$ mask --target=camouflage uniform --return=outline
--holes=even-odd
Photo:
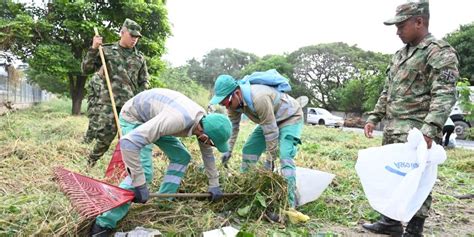
[[[434,38],[428,31],[429,9],[429,1],[422,0],[418,2],[410,2],[397,6],[395,17],[384,22],[385,25],[397,25],[397,33],[407,45],[395,53],[387,70],[387,76],[382,92],[374,109],[366,122],[375,125],[384,118],[386,122],[383,137],[383,145],[406,142],[409,130],[414,127],[419,129],[425,136],[430,138],[437,143],[441,142],[442,129],[445,122],[455,101],[455,82],[459,76],[458,67],[458,60],[456,52],[448,43]],[[428,216],[432,198],[430,193],[423,204],[404,229],[401,222],[382,215],[377,222],[370,224],[366,223],[361,227],[378,234],[387,234],[393,236],[422,236],[423,228],[425,220]],[[371,127],[366,125],[365,132],[371,132]]]
[[[117,43],[103,45],[103,49],[115,102],[117,111],[119,112],[124,103],[131,98],[148,87],[148,73],[144,55],[139,52],[135,47],[131,49],[123,48]],[[99,126],[96,131],[96,136],[97,142],[93,150],[89,155],[89,161],[92,165],[107,151],[116,134],[117,130],[114,118],[111,102],[104,75],[100,72],[95,74],[101,78],[102,84],[96,108],[99,113],[97,120]],[[89,48],[89,49],[82,63],[82,69],[84,73],[91,73],[99,70],[101,63],[98,49]],[[123,26],[127,28],[132,35],[142,36],[139,32],[140,28],[137,23],[129,19],[126,19]]]
[[[94,74],[88,82],[87,87],[88,96],[87,101],[87,115],[89,122],[87,131],[84,138],[84,142],[89,143],[93,141],[96,137],[97,130],[101,126],[98,122],[98,118],[100,114],[100,112],[97,105],[102,85],[102,80],[98,74]]]
[[[454,49],[444,41],[436,39],[429,33],[417,46],[409,47],[408,45],[395,53],[387,71],[387,77],[383,90],[373,111],[369,113],[368,122],[376,124],[384,118],[386,122],[383,135],[383,144],[402,143],[407,141],[407,135],[409,130],[414,127],[419,129],[424,135],[429,137],[439,144],[441,140],[443,126],[455,101],[455,82],[459,76],[457,55]],[[431,205],[431,195],[429,195],[421,208],[414,216],[426,219]]]

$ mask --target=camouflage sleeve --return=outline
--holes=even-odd
[[[102,83],[102,79],[96,74],[94,74],[89,80],[87,84],[88,100],[88,102],[93,103],[98,100],[100,96]]]
[[[387,98],[387,94],[389,81],[388,68],[387,71],[387,76],[384,84],[383,89],[374,108],[374,110],[368,113],[369,116],[366,122],[369,123],[369,122],[375,125],[379,122],[384,118],[386,114]]]
[[[428,113],[424,120],[424,123],[421,129],[422,133],[430,138],[434,138],[441,133],[444,124],[448,117],[455,102],[455,84],[459,76],[457,55],[453,48],[447,46],[431,54],[428,58],[428,65],[432,68],[428,79],[431,84],[431,95],[430,108]]]
[[[274,112],[273,103],[273,99],[268,95],[262,95],[254,99],[254,106],[257,114],[261,122],[260,125],[263,131],[263,134],[265,138],[267,154],[269,155],[271,160],[274,160],[278,158],[278,151],[279,131],[276,120]]]
[[[145,58],[144,60],[143,58],[143,64],[139,71],[138,80],[139,92],[143,91],[149,88],[149,76],[147,67]]]
[[[89,48],[82,62],[81,67],[83,73],[85,74],[89,74],[93,73],[99,69],[101,65],[101,63],[99,57],[99,50],[97,49]]]
[[[236,111],[232,111],[228,110],[228,115],[230,120],[232,124],[232,134],[230,139],[229,140],[229,146],[230,152],[232,152],[238,136],[240,128],[240,124],[242,113]]]

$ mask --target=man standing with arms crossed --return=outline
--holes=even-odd
[[[442,128],[455,102],[455,82],[459,76],[457,55],[455,51],[447,42],[435,39],[429,32],[429,4],[426,0],[421,2],[411,2],[397,6],[395,18],[385,21],[384,25],[395,25],[397,29],[397,34],[406,46],[396,52],[393,56],[387,72],[387,77],[383,90],[373,111],[369,113],[370,115],[364,128],[365,136],[371,139],[373,130],[376,124],[385,118],[386,122],[383,135],[383,145],[395,143],[403,143],[407,141],[408,131],[414,127],[419,129],[424,135],[428,148],[431,148],[432,142],[441,143]],[[431,205],[431,193],[416,214],[409,222],[404,233],[401,222],[382,215],[379,221],[372,224],[363,224],[364,228],[375,233],[396,236],[422,236],[424,223]]]
[[[114,96],[117,112],[119,112],[124,103],[135,95],[144,90],[148,87],[148,73],[144,55],[139,52],[135,47],[141,35],[141,28],[134,20],[126,19],[124,22],[120,32],[120,40],[112,44],[103,45],[104,54],[111,82],[112,91]],[[87,73],[96,72],[93,77],[99,77],[102,82],[102,89],[98,99],[96,111],[100,111],[97,124],[99,125],[96,131],[96,138],[97,142],[88,157],[88,164],[93,167],[108,149],[117,132],[113,111],[107,87],[105,83],[105,78],[99,55],[99,47],[102,43],[102,37],[95,36],[91,47],[88,51],[82,63],[82,72]]]

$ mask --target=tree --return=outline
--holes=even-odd
[[[380,70],[380,64],[386,65],[388,61],[388,56],[382,54],[364,51],[356,46],[348,46],[347,44],[339,42],[339,43],[322,44],[303,47],[292,53],[288,57],[290,62],[294,67],[293,79],[301,84],[300,89],[305,90],[311,104],[315,106],[320,106],[330,110],[338,109],[340,98],[337,94],[337,89],[342,87],[348,81],[352,79],[360,80],[364,78],[368,75],[377,75],[385,72]],[[354,86],[358,83],[354,83],[350,86]],[[360,100],[364,99],[361,96]],[[350,98],[356,98],[351,96]]]
[[[212,89],[214,82],[218,75],[223,74],[228,74],[234,77],[238,78],[242,69],[247,65],[255,62],[258,58],[256,55],[235,49],[228,48],[226,49],[215,49],[206,54],[200,62],[195,59],[194,58],[188,61],[188,76],[195,81],[203,85],[205,88]]]
[[[459,29],[447,35],[444,39],[452,45],[456,50],[459,56],[460,66],[459,70],[461,78],[457,84],[459,96],[459,103],[466,115],[467,120],[474,120],[474,104],[472,99],[474,98],[474,91],[468,88],[470,85],[474,85],[474,22],[466,25],[461,25]],[[474,136],[474,129],[471,128],[470,132],[470,136]]]
[[[342,87],[336,89],[335,94],[338,102],[337,105],[337,110],[349,112],[353,112],[361,114],[366,111],[370,111],[373,110],[383,88],[384,83],[385,75],[384,73],[375,73],[372,71],[367,72],[362,69],[358,76],[358,78],[354,78],[344,83]],[[378,70],[378,72],[384,71],[382,70]]]
[[[181,67],[174,68],[168,67],[160,73],[160,78],[165,82],[164,87],[181,92],[182,93],[190,98],[197,103],[206,108],[209,102],[209,98],[210,94],[208,90],[186,75],[188,74],[186,65]]]
[[[474,85],[474,22],[466,25],[461,25],[459,29],[451,33],[443,38],[452,45],[456,50],[459,56],[460,62],[460,73],[461,77],[465,78],[469,78],[471,85]]]
[[[84,87],[87,77],[81,73],[80,63],[91,43],[94,27],[98,27],[101,34],[104,38],[104,42],[113,42],[117,40],[121,25],[126,18],[133,19],[142,26],[142,37],[137,47],[145,54],[151,75],[158,73],[165,66],[160,58],[164,51],[164,43],[170,32],[166,10],[162,1],[152,1],[155,3],[146,3],[142,1],[74,1],[58,0],[48,4],[46,8],[31,7],[27,8],[23,5],[9,2],[2,5],[0,25],[0,48],[10,51],[22,59],[27,60],[30,65],[29,78],[45,89],[55,93],[68,94],[72,99],[72,114],[79,114],[81,103],[85,93]],[[149,19],[160,19],[150,21]]]
[[[288,60],[286,55],[266,55],[254,63],[246,66],[240,73],[240,78],[250,74],[256,71],[264,71],[272,69],[276,69],[279,73],[289,79],[292,89],[289,93],[292,97],[296,98],[303,95],[306,95],[306,91],[301,83],[293,78],[293,66]]]
[[[248,75],[256,71],[264,71],[272,69],[276,69],[279,73],[288,78],[292,77],[293,71],[293,66],[288,61],[285,55],[267,55],[252,63],[247,65],[240,71],[239,77],[244,77],[242,76]]]

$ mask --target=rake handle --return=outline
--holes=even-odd
[[[159,198],[204,198],[211,197],[211,193],[150,193],[150,197]],[[240,193],[223,193],[222,196],[224,197],[228,197],[244,195],[246,194]]]
[[[116,125],[119,139],[122,137],[122,133],[118,117],[118,111],[117,111],[115,102],[113,94],[109,76],[108,71],[102,46],[100,44],[99,48],[99,52],[102,65],[104,69],[104,72],[107,86],[109,94],[111,100],[112,108]],[[95,36],[99,36],[98,30],[95,26],[94,29]]]

